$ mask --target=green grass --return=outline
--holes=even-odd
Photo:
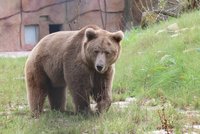
[[[176,133],[182,133],[182,129],[185,124],[200,124],[200,119],[196,117],[187,117],[182,114],[178,113],[176,109],[185,109],[200,110],[200,64],[199,60],[200,56],[200,11],[185,14],[180,18],[170,20],[154,26],[145,30],[138,29],[134,29],[126,34],[122,44],[123,50],[120,58],[116,65],[116,73],[113,88],[113,100],[115,101],[124,99],[129,96],[133,96],[139,99],[137,102],[122,110],[116,107],[112,107],[108,112],[100,116],[85,117],[80,115],[69,115],[65,113],[61,113],[54,111],[50,111],[47,103],[45,106],[46,112],[38,119],[31,118],[28,110],[25,85],[24,80],[24,65],[26,58],[18,58],[14,59],[10,58],[0,58],[0,134],[37,134],[41,133],[45,134],[66,133],[76,134],[83,133],[136,133],[140,134],[161,128],[161,123],[157,110],[149,111],[145,105],[145,101],[154,98],[155,102],[148,104],[153,106],[162,105],[163,103],[161,98],[165,98],[167,103],[168,104],[172,104],[165,108],[165,113],[169,122]],[[180,28],[191,28],[195,26],[195,29],[191,29],[181,32],[179,36],[172,38],[170,34],[164,32],[156,35],[157,31],[165,28],[169,25],[176,22]],[[67,105],[68,110],[73,110],[73,109],[70,97]],[[183,52],[186,50],[190,50],[187,52]]]
[[[200,65],[199,61],[200,55],[200,28],[199,24],[200,20],[200,11],[192,13],[183,15],[179,20],[173,19],[143,31],[139,30],[134,30],[126,34],[126,37],[123,42],[123,51],[120,59],[117,64],[115,81],[114,86],[115,92],[122,93],[122,95],[117,97],[123,99],[124,93],[130,96],[136,96],[159,97],[160,93],[165,96],[172,101],[176,105],[186,106],[191,104],[199,109],[200,97]],[[165,28],[169,25],[176,22],[180,28],[189,28],[196,27],[193,29],[189,29],[183,32],[181,32],[179,36],[172,38],[170,34],[166,32],[155,35],[158,31]],[[187,52],[184,53],[185,50],[192,50]]]

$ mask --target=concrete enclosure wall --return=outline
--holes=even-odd
[[[56,26],[60,26],[59,30],[76,30],[86,25],[95,24],[101,27],[110,31],[116,31],[121,29],[121,23],[123,15],[124,5],[124,0],[47,0],[49,1],[43,0],[1,0],[0,3],[1,7],[0,8],[0,51],[12,51],[31,50],[35,44],[27,44],[24,38],[32,35],[26,35],[25,31],[32,31],[30,30],[26,30],[26,26],[36,26],[38,30],[37,37],[38,35],[38,40],[42,38],[46,35],[50,33],[49,28],[54,26],[56,29]]]
[[[77,30],[87,25],[91,24],[95,24],[104,29],[111,31],[123,30],[132,28],[132,26],[140,25],[141,21],[142,14],[144,11],[155,10],[158,6],[158,0],[0,0],[0,51],[12,51],[31,50],[38,41],[45,36],[50,33],[63,30]],[[177,0],[166,0],[173,3]]]

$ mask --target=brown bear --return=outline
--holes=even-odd
[[[25,77],[27,89],[27,94],[30,110],[35,117],[39,116],[43,110],[43,106],[46,96],[48,96],[49,101],[51,108],[57,110],[61,111],[65,111],[66,99],[66,88],[68,88],[73,99],[74,104],[76,112],[85,113],[91,112],[90,105],[90,96],[97,102],[97,111],[101,113],[102,111],[106,110],[110,107],[111,103],[111,92],[112,84],[114,73],[114,64],[118,58],[121,50],[120,43],[123,37],[123,32],[121,31],[116,32],[112,33],[102,29],[94,25],[90,25],[76,31],[64,31],[58,32],[48,35],[41,40],[34,48],[28,58],[26,62],[25,69]]]

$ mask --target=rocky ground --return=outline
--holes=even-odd
[[[193,124],[191,125],[186,123],[184,126],[185,127],[181,130],[183,130],[183,134],[200,134],[200,124]],[[126,98],[125,101],[121,101],[115,102],[112,104],[112,106],[121,108],[122,109],[128,107],[129,105],[137,102],[137,100],[138,99],[134,98],[129,97],[131,98]],[[153,99],[149,100],[146,100],[144,104],[142,104],[141,108],[146,110],[151,111],[157,110],[157,111],[162,109],[163,106],[157,105],[153,106],[150,104],[152,104],[156,101]],[[176,109],[177,112],[184,115],[185,116],[189,118],[191,117],[194,118],[200,118],[200,111],[190,110],[184,110]],[[168,134],[165,130],[161,129],[160,130],[150,131],[152,132],[147,132],[147,134]],[[166,107],[170,106],[170,104],[165,104],[165,108]],[[172,129],[172,132],[169,134],[175,134]]]

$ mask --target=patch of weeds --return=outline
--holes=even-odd
[[[162,109],[160,110],[158,110],[158,114],[161,122],[161,128],[165,130],[167,133],[167,134],[171,134],[172,132],[173,126],[173,122],[171,121],[174,121],[170,119],[171,117],[170,118],[168,114],[167,116],[166,114],[166,110],[164,105],[165,103],[165,98],[163,97],[161,97],[162,105],[161,104]],[[170,116],[174,116],[172,115],[170,115]]]

